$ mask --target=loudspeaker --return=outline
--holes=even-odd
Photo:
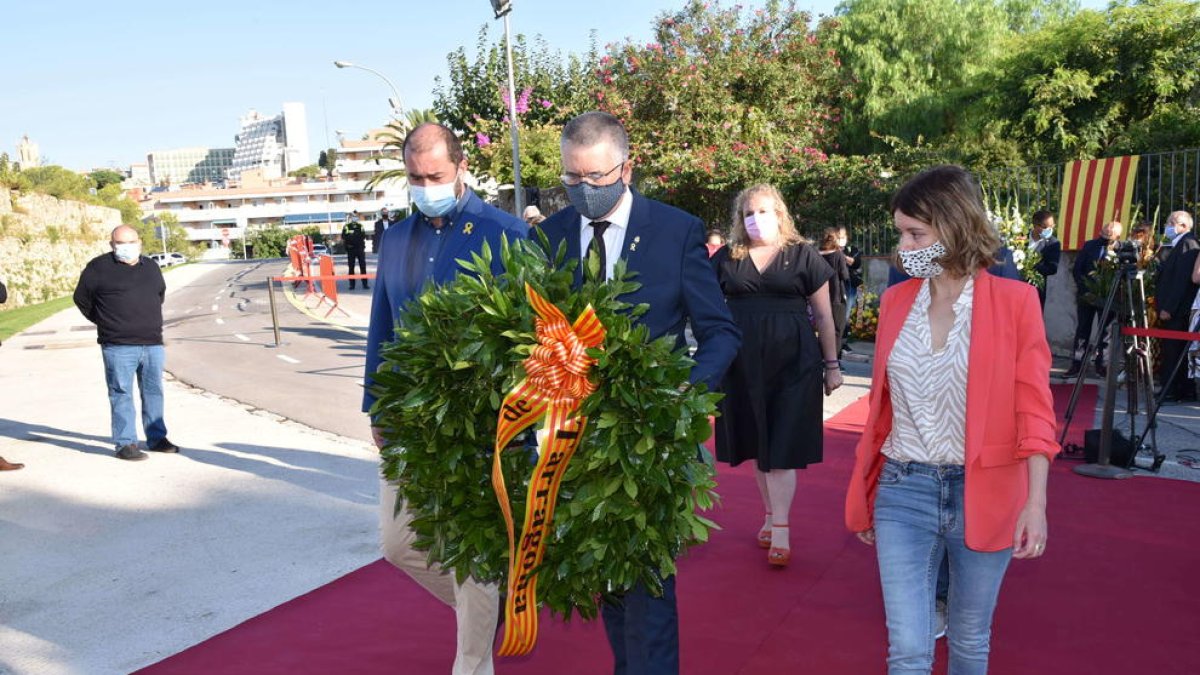
[[[1113,429],[1111,438],[1110,464],[1117,467],[1128,468],[1132,466],[1136,450],[1131,441],[1126,438],[1119,430]],[[1092,429],[1084,432],[1084,458],[1087,463],[1097,463],[1098,459],[1102,429]]]

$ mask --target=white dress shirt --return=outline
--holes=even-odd
[[[615,211],[604,219],[610,223],[603,235],[606,257],[606,279],[612,279],[614,275],[614,268],[621,255],[632,207],[632,195],[627,186]],[[586,260],[594,231],[590,224],[593,221],[581,215],[580,248],[581,259]]]
[[[933,351],[929,314],[931,299],[929,279],[925,279],[888,358],[887,377],[893,409],[893,427],[881,450],[884,455],[897,461],[961,465],[965,462],[965,432],[966,392],[974,282],[971,277],[953,305],[954,318],[945,346],[939,351]]]

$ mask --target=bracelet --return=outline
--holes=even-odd
[[[840,364],[833,365],[829,365],[827,364],[824,369],[827,371],[840,371],[841,369]]]

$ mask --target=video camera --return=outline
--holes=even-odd
[[[1136,265],[1139,261],[1142,243],[1135,240],[1119,240],[1114,244],[1113,251],[1119,264],[1126,265]]]

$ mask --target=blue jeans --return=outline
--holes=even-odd
[[[103,344],[102,350],[111,414],[112,438],[117,449],[137,442],[136,413],[133,396],[133,384],[136,377],[142,408],[141,421],[147,444],[151,446],[167,436],[164,414],[162,376],[165,358],[164,346],[160,345],[129,345]]]
[[[602,613],[607,636],[614,658],[614,675],[679,675],[679,650],[678,621],[674,575],[662,580],[663,595],[655,598],[641,582],[619,599],[618,604],[603,604]]]
[[[973,551],[965,545],[963,507],[964,475],[962,466],[938,466],[913,462],[903,463],[888,459],[881,473],[874,513],[877,552],[889,637],[888,673],[931,673],[934,653],[935,591],[943,554],[949,559],[948,629],[950,675],[987,673],[992,618],[1001,584],[1011,557],[1012,548],[994,552]]]

